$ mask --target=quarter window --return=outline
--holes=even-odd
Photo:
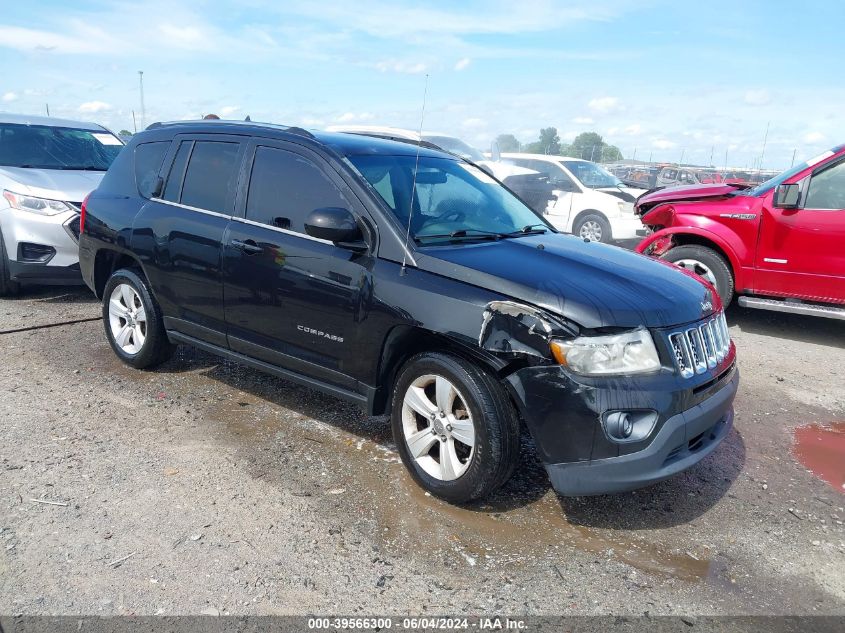
[[[246,209],[246,219],[305,234],[304,224],[306,217],[315,209],[329,207],[341,207],[350,209],[351,205],[331,179],[317,166],[301,155],[281,149],[259,147],[256,152],[251,174]]]
[[[193,141],[182,141],[170,169],[162,198],[165,200],[173,202],[179,202],[183,179],[187,162],[189,156],[193,145]]]
[[[143,197],[148,198],[152,195],[163,159],[170,145],[169,141],[157,142],[139,144],[135,149],[135,173],[136,183],[138,190]]]
[[[805,208],[814,209],[845,209],[845,160],[813,176],[810,181],[805,204]]]

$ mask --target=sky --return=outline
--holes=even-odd
[[[333,124],[373,124],[419,129],[427,83],[424,129],[455,135],[486,151],[497,134],[511,133],[524,143],[536,140],[541,127],[555,126],[564,142],[585,131],[597,131],[628,158],[740,167],[784,168],[845,141],[845,39],[841,34],[845,3],[809,0],[800,3],[777,0],[690,1],[630,0],[469,0],[462,2],[383,0],[355,3],[343,0],[133,1],[100,0],[9,2],[0,13],[0,111],[19,113],[51,115],[99,122],[112,128],[134,130],[157,120],[196,119],[207,113],[320,129]],[[145,110],[141,117],[139,70],[143,71]]]

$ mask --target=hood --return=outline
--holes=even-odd
[[[636,208],[645,211],[658,204],[679,201],[689,201],[707,198],[720,198],[731,195],[747,187],[721,183],[713,184],[689,185],[654,189],[645,193],[638,198]]]
[[[608,194],[627,202],[633,202],[647,190],[643,189],[639,189],[625,186],[623,187],[604,187],[593,189],[593,190]]]
[[[497,179],[502,180],[508,176],[534,174],[539,173],[530,169],[499,161],[492,161],[486,160],[484,161],[478,161],[477,164],[488,168]]]
[[[9,189],[15,192],[50,199],[80,203],[92,190],[96,189],[106,172],[94,171],[60,170],[7,167],[1,167],[0,174],[15,182],[8,185]]]
[[[720,304],[710,288],[690,273],[683,272],[675,266],[615,247],[593,242],[586,242],[571,235],[545,234],[497,241],[426,248],[418,252],[417,261],[419,268],[506,295],[516,301],[528,303],[570,320],[584,328],[606,328],[667,327],[696,321],[712,313]]]

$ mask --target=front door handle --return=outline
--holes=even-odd
[[[231,241],[231,245],[248,255],[257,254],[263,252],[263,248],[257,244],[254,240],[249,239],[244,241],[234,239]]]

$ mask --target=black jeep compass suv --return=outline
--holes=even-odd
[[[630,490],[682,471],[711,453],[730,430],[739,373],[720,302],[712,286],[670,265],[616,248],[559,233],[486,172],[450,154],[393,141],[262,124],[214,121],[156,124],[132,138],[83,207],[79,260],[85,281],[103,301],[104,330],[116,354],[129,365],[145,369],[166,361],[176,343],[186,343],[362,405],[372,415],[389,414],[398,451],[416,482],[434,494],[456,503],[484,497],[508,480],[518,462],[521,419],[528,426],[556,491],[570,496]]]

